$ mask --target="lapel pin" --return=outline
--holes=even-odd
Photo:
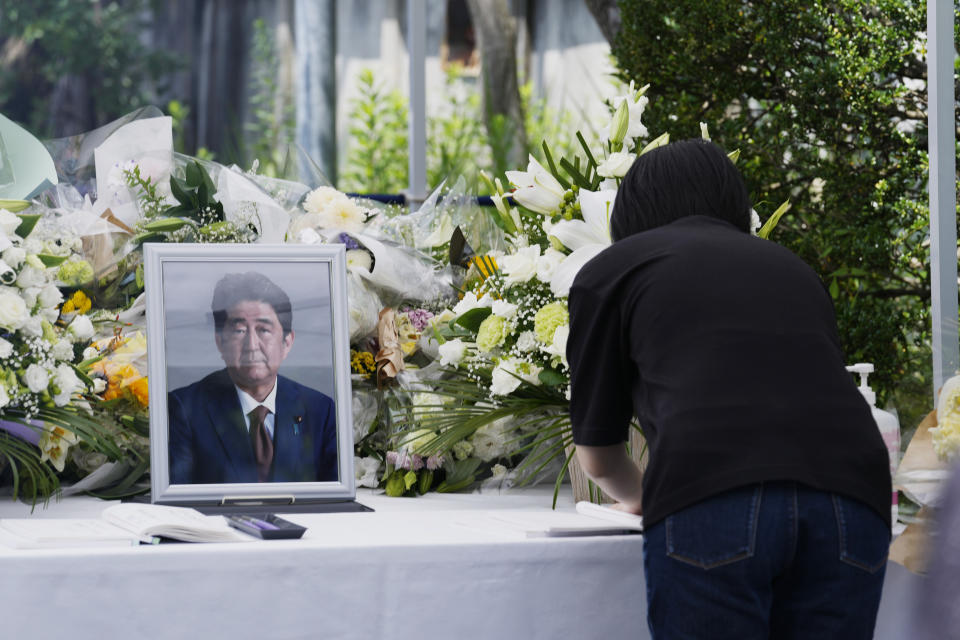
[[[303,420],[303,416],[294,416],[294,434],[299,435],[300,428],[300,424],[301,424]]]

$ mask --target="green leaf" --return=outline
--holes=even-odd
[[[55,256],[47,254],[37,254],[38,259],[47,267],[54,267],[58,266],[67,260],[67,256]]]
[[[33,230],[41,216],[38,214],[18,214],[22,221],[21,221],[14,233],[22,238],[26,238]]]
[[[427,469],[420,472],[417,489],[417,493],[422,495],[428,491],[432,485],[434,477],[434,472]]]
[[[418,479],[417,472],[410,470],[403,476],[406,491],[408,490],[416,484]]]
[[[740,150],[739,148],[727,154],[728,157],[735,165],[738,160],[740,156]]]
[[[170,181],[171,192],[175,199],[185,206],[190,204],[191,200],[191,192],[192,190],[187,184],[171,174]]]
[[[16,213],[29,207],[31,203],[26,200],[22,200],[0,199],[0,208],[5,209],[13,213]]]
[[[551,173],[558,181],[564,189],[570,189],[570,183],[560,175],[554,162],[553,158],[546,141],[542,141],[542,148],[544,152],[544,155]]]
[[[831,296],[834,300],[838,298],[839,294],[839,287],[837,278],[833,278],[829,287],[829,292]]]
[[[406,489],[403,470],[394,470],[388,478],[385,487],[386,495],[393,497],[400,497],[405,493]]]
[[[762,238],[767,239],[772,231],[776,226],[783,215],[789,211],[792,205],[789,200],[788,200],[783,203],[778,208],[770,217],[762,227],[758,233],[758,236]]]
[[[553,386],[561,385],[567,381],[567,377],[552,369],[544,369],[539,373],[538,378],[544,385]]]
[[[491,308],[487,307],[477,307],[466,312],[458,317],[454,322],[473,332],[474,334],[478,331],[481,324],[492,312]]]
[[[155,232],[167,232],[176,231],[188,223],[181,218],[175,217],[167,217],[149,222],[144,225],[144,230]]]

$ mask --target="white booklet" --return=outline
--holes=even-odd
[[[158,536],[189,542],[247,542],[255,539],[230,527],[223,516],[206,516],[191,508],[149,504],[122,503],[105,508],[98,519],[12,518],[0,519],[0,545],[13,548],[47,548],[113,546],[126,546],[159,542]]]
[[[570,537],[638,534],[642,532],[642,517],[595,505],[580,507],[591,503],[577,503],[577,513],[540,510],[535,511],[513,510],[490,511],[464,515],[456,522],[460,526],[513,537]],[[595,507],[603,511],[595,512],[589,507]]]

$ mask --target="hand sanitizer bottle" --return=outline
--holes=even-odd
[[[897,417],[891,413],[880,409],[876,407],[876,394],[867,384],[868,375],[874,371],[874,365],[870,363],[859,363],[846,367],[849,372],[860,374],[860,385],[858,389],[869,405],[874,419],[878,427],[889,454],[891,478],[895,475],[899,463],[900,443],[900,427]],[[898,512],[898,495],[895,488],[892,493],[891,521],[893,525],[897,522]]]

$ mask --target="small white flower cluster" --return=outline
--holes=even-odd
[[[44,225],[37,226],[37,237],[21,238],[16,232],[23,219],[7,210],[0,209],[0,408],[13,407],[22,409],[30,419],[43,406],[66,406],[76,394],[86,389],[74,368],[74,343],[87,343],[95,332],[88,316],[77,314],[65,330],[56,326],[63,297],[56,284],[57,267],[46,265],[41,257],[73,258],[76,247],[75,238],[61,235],[59,239],[44,231]]]

